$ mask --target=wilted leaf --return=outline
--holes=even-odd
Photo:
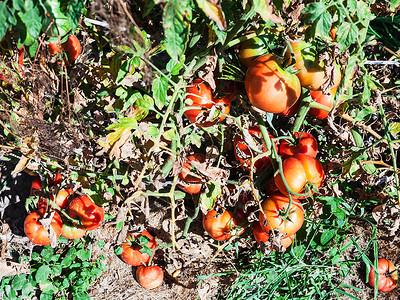
[[[201,194],[199,198],[199,204],[202,211],[205,214],[209,211],[213,209],[214,206],[217,199],[221,196],[222,190],[220,185],[213,183],[208,183],[206,186],[206,192]]]
[[[275,14],[275,7],[273,3],[273,1],[267,0],[253,0],[253,4],[257,13],[261,16],[263,20],[267,22],[271,21],[275,23],[280,23],[284,24],[285,23],[283,19],[279,16]]]
[[[226,31],[227,28],[227,24],[225,18],[224,12],[223,12],[220,4],[214,4],[209,1],[205,0],[196,0],[198,5],[209,18],[215,22],[219,30],[224,31]]]

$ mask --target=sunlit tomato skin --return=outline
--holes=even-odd
[[[147,253],[141,253],[142,246],[134,242],[136,240],[140,237],[143,236],[147,237],[149,240],[146,246],[150,249],[154,249],[157,247],[157,243],[155,239],[148,231],[144,230],[143,232],[139,234],[134,236],[133,234],[128,234],[125,242],[121,246],[123,251],[121,255],[122,260],[126,263],[133,266],[139,266],[145,264],[149,262],[151,258]]]
[[[30,240],[34,243],[40,245],[50,245],[49,232],[45,228],[39,221],[42,217],[44,215],[45,209],[39,209],[38,212],[33,212],[27,216],[24,222],[24,229],[25,233]],[[53,229],[55,233],[57,238],[60,236],[62,229],[62,221],[60,215],[56,212],[54,212],[54,215],[51,221],[50,225]]]
[[[262,229],[260,223],[258,222],[254,222],[253,225],[253,234],[256,240],[259,245],[261,244],[261,242],[265,243],[267,242],[269,238],[269,234]],[[294,239],[295,235],[295,234],[291,235],[287,235],[282,238],[281,243],[283,247],[288,248],[292,243]]]
[[[321,187],[324,177],[324,172],[323,168],[321,164],[318,160],[313,157],[301,153],[297,153],[283,161],[282,165],[283,169],[283,174],[285,178],[288,185],[293,192],[297,193],[301,193],[307,183],[313,185],[317,188]],[[286,195],[288,194],[287,190],[279,173],[274,177],[275,183],[280,192]]]
[[[39,193],[42,188],[42,182],[40,178],[41,177],[35,177],[35,178],[32,182],[31,188],[30,190],[30,194],[31,196],[36,195]]]
[[[266,54],[268,50],[266,43],[265,45],[265,40],[258,37],[254,37],[256,38],[249,39],[241,43],[238,57],[240,61],[244,66],[249,67],[255,59],[262,55]]]
[[[69,203],[69,198],[73,193],[72,187],[67,189],[63,189],[59,191],[58,192],[54,201],[55,201],[55,203],[60,209],[64,209],[68,207]]]
[[[250,171],[251,161],[252,157],[259,155],[252,150],[251,150],[243,139],[241,134],[236,134],[234,138],[234,152],[235,158],[239,161],[242,168],[246,171]],[[261,172],[267,168],[271,163],[269,156],[265,156],[254,162],[255,172],[256,174]],[[248,133],[253,136],[262,139],[263,143],[262,147],[262,151],[265,152],[268,150],[262,137],[261,131],[259,126],[252,126],[248,128]],[[269,134],[270,138],[275,138],[270,134]],[[278,150],[277,145],[275,145],[277,151]]]
[[[332,101],[334,95],[330,93],[331,94],[323,94],[322,91],[310,91],[311,98],[316,102],[318,103],[326,106],[332,110],[334,106],[334,104]],[[331,111],[326,111],[321,109],[315,108],[310,108],[308,112],[308,114],[320,119],[326,119]]]
[[[259,212],[259,217],[261,229],[268,233],[278,227],[280,233],[284,234],[291,235],[295,234],[302,226],[304,221],[304,214],[303,209],[298,199],[293,198],[289,208],[289,197],[281,194],[279,192],[268,197],[262,204],[262,211]],[[284,215],[286,210],[290,210],[289,211],[288,219],[284,220]]]
[[[378,265],[377,269],[379,274],[378,281],[378,286],[377,288],[379,291],[386,292],[392,291],[396,286],[398,281],[398,273],[394,265],[391,261],[381,257],[378,261]],[[369,284],[373,287],[375,287],[375,271],[373,267],[371,268],[368,279]]]
[[[191,172],[192,166],[191,161],[196,161],[202,163],[206,162],[205,161],[205,155],[201,153],[196,153],[187,157],[187,161],[184,163],[181,171],[178,176],[179,179],[181,183],[178,183],[177,186],[186,192],[190,194],[196,194],[200,193],[203,184],[200,177],[192,175],[193,173]]]
[[[194,123],[198,126],[203,127],[209,127],[225,119],[227,114],[229,114],[231,106],[231,97],[227,96],[220,99],[214,99],[211,88],[205,84],[205,82],[201,79],[195,79],[191,85],[187,87],[186,92],[186,100],[190,100],[185,103],[186,107],[196,107],[195,109],[191,109],[185,110],[184,115],[190,122]],[[199,121],[198,119],[200,114],[203,116],[209,117],[210,110],[214,107],[216,108],[215,114],[217,115],[210,121]],[[187,103],[191,101],[191,104]]]
[[[164,277],[164,273],[162,269],[158,266],[139,266],[136,272],[136,278],[138,282],[143,288],[148,289],[153,289],[161,285],[163,281]]]
[[[234,216],[232,212],[226,210],[221,208],[221,215],[214,209],[208,212],[203,218],[203,227],[208,233],[212,238],[218,241],[223,241],[229,239],[232,235],[232,230],[237,229],[240,224],[238,220]],[[242,234],[245,228],[241,228],[238,234]]]
[[[85,234],[86,233],[86,229],[82,226],[73,224],[68,222],[64,222],[62,228],[61,236],[68,239],[78,239],[82,238]]]
[[[66,53],[69,61],[72,62],[73,62],[78,58],[82,51],[81,43],[79,42],[78,38],[74,35],[70,35],[67,40],[63,44],[62,42],[61,46]]]
[[[48,50],[50,54],[54,56],[55,55],[61,51],[61,48],[59,43],[55,42],[56,43],[49,43],[48,46]]]
[[[76,198],[71,201],[68,207],[68,211],[67,212],[70,217],[77,220],[76,222],[80,225],[82,225],[88,230],[93,230],[101,226],[101,224],[104,220],[104,212],[103,208],[98,206],[86,195],[83,195]]]
[[[312,52],[310,44],[304,41],[298,41],[294,42],[290,42],[293,52],[295,60],[294,68],[299,71],[295,74],[299,79],[302,87],[304,87],[310,90],[317,90],[321,89],[321,87],[328,79],[325,75],[323,63],[322,61],[318,61],[318,58],[316,54]],[[336,88],[339,86],[341,79],[340,68],[336,65],[334,66],[336,67],[335,72],[334,83],[332,88]],[[288,49],[285,55],[286,58],[290,58],[290,50]]]
[[[291,134],[294,139],[294,142],[290,142],[286,140],[282,141],[279,147],[279,154],[285,159],[297,153],[302,153],[314,157],[316,157],[318,150],[318,144],[315,138],[310,133],[304,132],[297,132]]]
[[[272,113],[280,113],[293,106],[300,96],[301,92],[301,88],[300,83],[296,75],[290,73],[279,66],[279,58],[271,53],[258,58],[251,64],[246,73],[245,80],[245,88],[250,101],[253,106],[261,110]]]

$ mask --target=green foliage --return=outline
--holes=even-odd
[[[72,299],[90,299],[86,293],[91,283],[99,277],[106,268],[101,258],[94,262],[91,261],[92,257],[92,248],[90,241],[84,242],[75,240],[72,245],[65,247],[66,245],[55,248],[48,246],[43,247],[40,252],[33,252],[31,256],[30,267],[30,274],[23,274],[7,277],[3,277],[0,283],[0,295],[4,300],[19,299],[32,299],[36,294],[41,299]]]

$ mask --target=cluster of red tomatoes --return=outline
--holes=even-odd
[[[162,268],[156,265],[148,265],[151,261],[154,255],[157,244],[155,239],[148,231],[144,230],[138,235],[128,234],[125,242],[121,245],[122,249],[121,257],[123,261],[132,266],[137,266],[136,275],[137,280],[141,286],[147,289],[152,289],[161,285],[163,281],[164,275]]]
[[[29,214],[26,218],[24,224],[24,230],[29,239],[34,243],[40,245],[49,245],[51,242],[51,233],[57,239],[60,235],[68,239],[77,239],[83,237],[87,231],[93,230],[99,227],[104,220],[104,211],[102,207],[98,206],[86,195],[73,197],[74,191],[70,188],[59,188],[62,178],[61,174],[56,174],[54,178],[48,179],[48,188],[56,192],[50,194],[49,199],[47,199],[43,190],[43,184],[38,176],[33,182],[31,189],[31,195],[39,196],[37,210]]]
[[[310,134],[306,132],[296,132],[287,140],[283,140],[279,146],[275,144],[276,150],[283,159],[282,168],[283,180],[281,174],[277,173],[269,185],[267,193],[268,197],[262,202],[259,214],[259,222],[253,223],[253,233],[258,243],[267,242],[270,235],[276,233],[279,229],[281,245],[286,248],[292,243],[295,233],[303,226],[304,214],[300,200],[316,192],[323,182],[324,176],[324,171],[321,164],[316,158],[318,147],[316,139]],[[234,211],[227,210],[217,205],[203,217],[203,227],[214,240],[222,241],[227,240],[233,235],[241,235],[248,225],[247,216],[243,208],[251,196],[246,193],[241,193],[237,202],[238,204]],[[204,181],[192,171],[192,166],[191,162],[196,161],[200,163],[205,163],[205,155],[197,153],[189,156],[184,164],[180,173],[178,187],[190,194],[200,194]],[[234,153],[245,171],[249,171],[250,161],[254,155],[244,140],[240,137],[235,137],[235,148],[247,155],[247,157]],[[272,163],[268,156],[263,156],[254,162],[256,174],[264,170]],[[251,127],[248,132],[252,135],[257,135],[262,141],[262,136],[258,127]],[[286,188],[290,188],[290,194]]]

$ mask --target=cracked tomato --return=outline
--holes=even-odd
[[[45,219],[43,217],[45,213],[45,208],[40,208],[37,212],[33,212],[29,214],[26,218],[24,222],[24,229],[25,233],[30,240],[34,243],[40,245],[50,245],[50,234],[49,232],[42,223]],[[55,234],[57,239],[61,234],[63,224],[60,215],[54,210],[54,214],[50,222],[50,226],[51,226]]]
[[[225,119],[230,110],[231,104],[231,97],[227,96],[220,99],[214,99],[211,88],[201,79],[195,79],[191,85],[186,88],[186,99],[185,103],[186,107],[184,114],[189,121],[201,127],[209,127]]]
[[[195,173],[191,172],[192,166],[191,161],[197,161],[195,162],[205,163],[205,155],[201,153],[196,153],[187,157],[187,161],[184,163],[181,171],[178,176],[180,181],[177,186],[186,192],[190,194],[199,194],[203,185],[201,177],[196,175]]]
[[[398,275],[397,270],[394,265],[391,261],[381,257],[378,261],[378,265],[377,270],[379,275],[377,281],[378,285],[377,288],[379,291],[386,292],[392,291],[396,287],[398,280]],[[375,287],[375,271],[372,266],[369,273],[368,280],[369,284],[373,287]]]
[[[103,208],[98,206],[86,195],[82,195],[72,200],[69,205],[67,213],[71,218],[75,219],[77,224],[84,226],[88,230],[93,230],[101,226],[101,224],[104,220],[104,212]]]
[[[233,230],[238,231],[238,235],[242,234],[245,229],[242,225],[245,223],[242,218],[242,215],[238,216],[227,210],[220,208],[218,211],[214,209],[210,210],[203,218],[203,227],[208,233],[212,238],[218,241],[223,241],[228,239],[232,236]]]
[[[280,144],[279,149],[279,154],[285,159],[295,154],[296,153],[300,153],[308,155],[314,157],[316,157],[318,149],[318,144],[314,136],[309,133],[305,132],[297,132],[290,135],[295,139],[291,142],[287,140],[283,140]]]

